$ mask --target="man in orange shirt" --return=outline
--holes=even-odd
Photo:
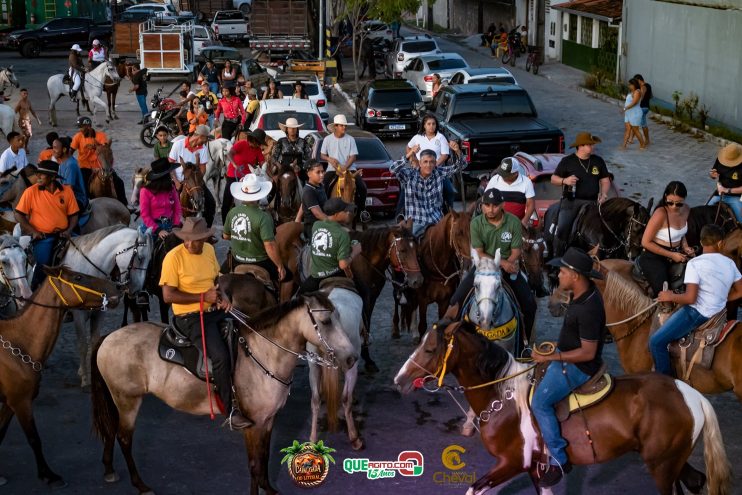
[[[52,149],[54,141],[60,137],[57,132],[52,131],[46,134],[46,140],[48,144],[48,148],[46,148],[40,152],[36,163],[39,163],[45,160],[50,160],[54,161],[54,154]]]
[[[58,238],[69,238],[77,225],[79,209],[72,188],[62,184],[58,180],[59,165],[55,162],[49,160],[39,163],[37,170],[37,183],[31,186],[25,190],[15,210],[15,216],[24,233],[30,234],[33,239],[32,244],[33,252],[36,263],[31,284],[32,291],[36,289],[46,277],[41,266],[51,264],[53,260],[54,248]]]

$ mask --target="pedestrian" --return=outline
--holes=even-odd
[[[141,111],[141,120],[136,124],[140,125],[143,124],[144,120],[149,113],[147,102],[147,68],[141,69],[139,64],[135,63],[133,66],[133,71],[131,77],[132,86],[129,90],[130,93],[134,92]]]
[[[150,163],[151,170],[147,173],[145,182],[139,193],[140,214],[143,225],[148,228],[160,239],[164,240],[171,234],[173,229],[182,225],[182,209],[179,196],[171,175],[176,166],[166,158],[159,158]]]
[[[645,82],[643,77],[641,74],[637,74],[633,77],[639,82],[641,89],[641,101],[640,105],[642,112],[641,126],[643,131],[645,147],[649,145],[650,141],[649,137],[648,120],[648,114],[650,110],[650,102],[653,97],[652,88],[650,84]]]
[[[338,174],[344,174],[347,170],[356,171],[355,161],[358,155],[356,140],[345,132],[348,125],[347,118],[342,114],[337,114],[328,128],[331,133],[322,140],[321,149],[321,158],[327,162],[328,166],[323,181],[329,198],[331,195],[331,190],[337,180]],[[371,216],[365,211],[367,192],[367,188],[361,173],[356,173],[355,178],[355,202],[357,211],[362,213],[360,218],[364,219]]]
[[[625,130],[622,149],[626,149],[629,143],[629,140],[632,135],[636,137],[639,142],[639,148],[643,150],[646,146],[643,138],[639,130],[642,119],[642,111],[640,106],[641,100],[641,91],[639,83],[636,79],[632,78],[628,82],[629,92],[626,97],[623,109],[624,114]]]
[[[264,157],[257,139],[250,133],[246,133],[246,138],[237,140],[228,153],[229,161],[227,166],[226,177],[221,209],[223,226],[226,222],[227,215],[233,204],[234,195],[231,191],[230,186],[236,182],[240,181],[249,174],[264,176],[263,170],[261,166],[264,161]]]
[[[713,205],[721,201],[728,205],[733,211],[738,222],[742,222],[742,145],[735,143],[731,143],[719,151],[714,164],[709,174],[711,178],[716,180],[716,191],[708,204]]]
[[[88,53],[88,65],[90,71],[98,67],[99,65],[107,60],[107,53],[105,48],[98,39],[94,39],[92,43],[92,47]]]
[[[226,86],[230,87],[234,84],[237,77],[237,72],[235,68],[233,68],[231,61],[227,60],[223,68],[219,73],[219,82],[222,87]]]
[[[180,162],[197,164],[202,175],[204,174],[209,158],[207,144],[210,134],[210,130],[208,126],[204,125],[199,125],[192,134],[184,139],[180,140],[174,142],[168,158],[170,162],[176,164],[174,171],[174,181],[178,191],[182,190],[182,183],[184,180],[184,173]],[[208,226],[212,225],[216,212],[216,204],[213,196],[209,188],[205,187],[203,190],[204,194],[204,207],[203,216]]]
[[[54,131],[47,133],[45,138],[48,145],[48,147],[41,151],[37,159],[36,163],[46,160],[54,160],[53,143],[55,140],[59,138],[58,133]]]
[[[187,114],[190,109],[191,111],[191,104],[193,100],[198,98],[196,92],[192,91],[192,87],[190,82],[184,81],[179,93],[180,101],[177,105],[179,110],[175,118],[179,130],[179,134],[184,135],[188,134],[188,125]]]
[[[523,169],[514,157],[508,157],[503,159],[485,188],[485,191],[493,188],[498,190],[502,193],[504,200],[503,206],[505,211],[512,214],[520,220],[524,229],[528,229],[529,223],[535,211],[535,193],[533,184],[530,178],[526,174],[519,172]]]
[[[249,88],[247,91],[247,98],[243,104],[245,109],[246,115],[245,123],[244,128],[248,129],[251,125],[254,118],[255,114],[259,107],[260,103],[257,99],[257,90],[254,88]]]
[[[53,157],[55,162],[59,164],[59,178],[62,183],[71,187],[79,208],[81,215],[88,211],[89,199],[85,182],[77,160],[74,156],[71,146],[71,138],[66,136],[55,139],[53,143]]]
[[[199,125],[204,125],[208,124],[209,120],[209,115],[205,111],[203,106],[200,100],[196,99],[191,102],[191,109],[187,112],[187,117],[189,125],[188,131],[188,135],[191,135]]]
[[[508,47],[508,36],[506,31],[501,25],[498,33],[495,39],[496,43],[494,41],[491,46],[491,50],[492,54],[495,58],[500,59],[503,54],[507,53]]]
[[[222,89],[222,97],[218,102],[214,115],[217,120],[223,112],[224,116],[221,126],[222,138],[231,140],[233,135],[245,124],[246,114],[242,103],[238,97],[233,94],[231,89],[225,85]]]
[[[7,140],[9,144],[8,148],[4,150],[0,156],[0,177],[5,177],[11,172],[21,170],[28,165],[28,161],[26,152],[24,148],[24,137],[19,133],[15,131],[10,131],[7,136]]]
[[[442,83],[440,75],[438,73],[434,73],[436,74],[433,74],[433,80],[431,90],[431,95],[434,99],[442,87]]]
[[[342,82],[344,78],[342,63],[342,42],[337,36],[332,38],[331,55],[333,59],[336,63],[337,77],[337,82]]]
[[[496,28],[494,23],[491,23],[486,30],[481,36],[482,43],[481,46],[484,47],[490,47],[492,43],[496,33]]]
[[[268,81],[268,85],[262,97],[263,100],[274,99],[283,99],[284,95],[273,78]]]
[[[205,81],[201,85],[201,91],[196,95],[204,109],[208,119],[208,125],[212,130],[214,127],[214,113],[219,101],[216,94],[211,88],[212,84]]]
[[[20,91],[20,98],[15,108],[15,112],[18,117],[18,126],[23,134],[25,143],[25,150],[27,154],[30,140],[33,134],[32,123],[32,117],[36,119],[37,123],[41,126],[41,121],[32,106],[31,102],[28,97],[29,95],[27,88],[22,88]]]
[[[374,54],[373,41],[369,38],[365,38],[362,43],[361,51],[361,55],[363,60],[363,68],[359,78],[363,78],[367,69],[369,72],[369,76],[372,80],[376,78],[376,70],[374,58]]]
[[[165,126],[159,126],[155,131],[156,141],[153,148],[154,158],[155,160],[161,158],[167,158],[173,145],[169,138],[169,129]]]
[[[390,27],[391,28],[394,39],[400,38],[401,22],[402,21],[398,18],[391,22]]]
[[[210,92],[215,93],[219,90],[219,71],[211,60],[207,60],[206,64],[199,73],[203,76],[203,82],[207,83]]]

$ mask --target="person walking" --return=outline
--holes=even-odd
[[[650,102],[653,97],[652,88],[650,84],[646,82],[641,74],[636,74],[634,77],[640,85],[641,91],[641,101],[640,105],[642,112],[641,125],[644,137],[645,147],[649,145],[650,143],[648,124],[648,114],[650,110]]]
[[[20,98],[15,108],[15,112],[18,117],[18,126],[24,136],[25,148],[26,153],[28,153],[28,147],[33,134],[32,123],[32,116],[40,126],[41,125],[41,121],[32,106],[31,102],[28,97],[29,95],[27,88],[22,88],[20,91]]]
[[[201,85],[201,91],[196,95],[205,112],[208,117],[208,125],[212,130],[214,127],[214,113],[219,101],[216,94],[211,88],[211,84],[204,81]]]
[[[735,143],[731,143],[719,151],[714,164],[709,174],[712,179],[716,180],[716,190],[708,205],[714,205],[722,201],[732,209],[738,222],[742,222],[742,145]]]
[[[132,86],[129,90],[130,93],[134,92],[141,111],[141,120],[136,124],[140,125],[143,124],[144,120],[149,113],[147,102],[147,68],[142,69],[138,63],[134,63],[133,66],[133,71],[131,77]]]
[[[629,140],[633,134],[639,142],[639,148],[643,150],[646,146],[643,138],[639,130],[642,120],[642,111],[640,106],[641,100],[641,92],[639,82],[633,78],[629,80],[629,92],[626,97],[625,104],[623,108],[625,126],[625,130],[622,149],[628,148]]]
[[[224,114],[223,120],[221,126],[222,134],[222,138],[231,140],[234,134],[245,124],[246,118],[246,114],[242,102],[237,96],[232,93],[232,89],[225,85],[222,89],[222,97],[218,102],[214,115],[215,119],[219,119],[222,113]]]
[[[257,90],[254,88],[249,88],[247,91],[247,95],[245,100],[243,103],[245,109],[246,115],[245,123],[243,127],[248,130],[251,125],[255,115],[260,105],[260,103],[257,98]]]

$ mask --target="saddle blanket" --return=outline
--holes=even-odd
[[[555,405],[555,411],[557,419],[561,422],[566,421],[572,413],[579,410],[583,410],[598,404],[607,397],[612,391],[615,385],[613,377],[606,370],[605,363],[595,376],[591,377],[586,383],[578,387],[564,399]],[[529,394],[529,406],[532,402],[535,391],[539,385],[546,371],[548,363],[543,363],[536,368],[534,373],[535,383],[531,388]]]

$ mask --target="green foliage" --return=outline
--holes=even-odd
[[[421,0],[366,0],[369,5],[369,18],[376,18],[386,22],[401,21],[402,14],[415,12],[421,7]]]
[[[680,112],[679,103],[681,99],[683,93],[677,90],[672,93],[672,98],[675,103],[675,115],[679,117],[680,116]]]
[[[705,129],[706,125],[707,122],[710,115],[710,108],[706,105],[704,103],[698,111],[698,115],[699,121],[701,125],[701,129]]]
[[[291,446],[281,449],[280,452],[285,454],[281,461],[282,464],[291,460],[291,458],[301,453],[307,446],[314,450],[318,454],[325,458],[326,462],[331,462],[335,464],[335,460],[330,454],[337,451],[334,449],[323,444],[325,443],[321,440],[316,443],[308,442],[300,443],[296,439]]]

